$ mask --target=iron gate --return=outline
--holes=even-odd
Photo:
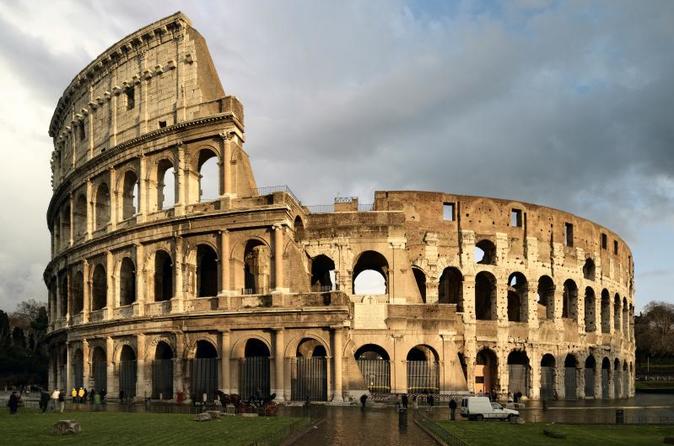
[[[615,369],[614,374],[614,398],[620,398],[621,396],[621,376],[619,371]]]
[[[292,400],[300,401],[304,401],[308,399],[314,401],[327,401],[327,359],[324,357],[311,357],[309,358],[301,357],[291,359],[291,394]]]
[[[174,359],[166,359],[164,360],[154,360],[152,364],[152,399],[173,399],[173,383]]]
[[[269,396],[270,392],[270,361],[269,357],[248,357],[241,360],[240,364],[239,383],[239,389],[241,397],[245,400],[257,397],[263,398]]]
[[[628,371],[624,370],[622,372],[623,392],[623,397],[627,398],[628,396],[629,398],[630,386],[630,376]]]
[[[528,395],[529,381],[529,366],[522,364],[508,364],[509,377],[508,384],[508,391],[512,394],[519,392],[523,395]]]
[[[602,381],[601,385],[602,391],[602,399],[608,399],[609,397],[609,373],[607,369],[602,369],[602,373],[601,375]]]
[[[98,392],[107,389],[107,366],[105,361],[97,361],[93,363],[94,389]]]
[[[595,382],[595,369],[585,368],[585,397],[595,397],[595,388],[594,390]]]
[[[575,367],[565,367],[565,400],[577,400],[577,372]]]
[[[84,387],[83,376],[83,364],[80,362],[73,362],[72,366],[73,380],[73,386],[77,388]]]
[[[543,366],[541,369],[541,398],[547,400],[552,400],[554,393],[554,367]]]
[[[407,361],[408,393],[439,393],[439,373],[438,363],[426,361]]]
[[[389,360],[381,359],[358,359],[357,361],[359,369],[368,388],[371,393],[390,393],[391,389],[390,382],[390,364]]]
[[[194,401],[203,401],[203,394],[206,394],[206,401],[213,401],[218,387],[218,370],[219,358],[195,358],[190,361],[191,381],[191,399]]]
[[[120,392],[124,392],[124,398],[134,398],[136,395],[137,366],[136,360],[127,360],[125,361],[120,361],[119,372],[119,388]]]

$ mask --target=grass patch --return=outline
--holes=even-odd
[[[572,425],[541,423],[527,423],[523,425],[516,425],[500,421],[478,422],[459,422],[439,421],[439,425],[457,437],[465,441],[471,446],[494,445],[505,446],[554,445],[593,446],[597,445],[626,446],[634,446],[662,444],[664,436],[674,436],[674,426],[634,425]],[[566,439],[557,439],[548,437],[543,434],[544,429],[566,434]]]
[[[647,390],[668,389],[674,389],[674,381],[635,381],[635,390]]]
[[[56,444],[79,445],[160,445],[164,446],[179,445],[230,445],[245,446],[257,440],[282,439],[293,423],[301,422],[301,418],[281,417],[224,417],[218,420],[206,422],[195,422],[192,415],[180,414],[132,413],[108,412],[71,412],[43,414],[37,411],[24,409],[12,417],[5,409],[0,416],[0,431],[4,440],[14,445],[36,445]],[[82,431],[79,435],[57,436],[50,434],[51,426],[60,419],[72,419],[81,423]]]

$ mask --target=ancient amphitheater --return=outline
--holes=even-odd
[[[338,198],[329,206],[306,206],[286,187],[257,187],[245,145],[244,116],[242,102],[224,92],[204,40],[184,14],[176,13],[123,38],[83,69],[67,87],[54,112],[49,131],[53,141],[53,196],[46,216],[52,236],[52,258],[43,275],[49,290],[51,360],[50,386],[105,389],[112,399],[123,393],[135,398],[212,398],[215,389],[248,397],[255,393],[275,393],[278,400],[346,401],[362,394],[496,392],[502,397],[518,391],[531,398],[616,398],[634,395],[633,263],[629,247],[613,231],[569,213],[524,202],[431,192],[377,191],[371,205],[359,204],[356,198]],[[206,166],[213,167],[219,192],[209,197],[203,190]]]

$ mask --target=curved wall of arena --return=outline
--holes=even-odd
[[[305,207],[287,187],[257,188],[244,144],[243,109],[237,98],[224,94],[204,40],[181,12],[136,31],[108,49],[74,79],[59,102],[49,130],[55,144],[52,158],[54,193],[46,216],[52,236],[52,259],[43,274],[49,291],[51,357],[50,386],[105,389],[112,398],[118,395],[174,399],[179,391],[192,398],[213,397],[214,389],[250,396],[256,391],[275,393],[278,400],[344,400],[368,391],[384,399],[395,393],[494,393],[502,397],[520,392],[530,398],[615,398],[634,395],[633,262],[629,248],[617,234],[597,224],[565,212],[524,202],[427,192],[398,191],[376,192],[373,205],[359,205],[357,199],[341,198],[329,206]],[[204,196],[205,163],[217,161],[218,196]],[[362,291],[358,277],[366,271],[384,282],[378,290]]]

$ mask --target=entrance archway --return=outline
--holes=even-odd
[[[390,384],[390,359],[388,354],[385,349],[375,344],[367,344],[362,346],[356,351],[354,355],[364,381],[368,389],[372,393],[390,393],[391,389]]]
[[[509,377],[508,382],[508,392],[513,395],[520,393],[525,396],[529,396],[530,380],[530,368],[529,359],[526,352],[517,350],[511,352],[508,356],[507,360]]]
[[[298,345],[295,358],[291,370],[291,390],[292,400],[303,401],[309,400],[316,401],[327,401],[327,370],[328,366],[326,349],[318,340],[310,338],[305,338]]]
[[[611,364],[609,359],[606,356],[602,361],[602,374],[601,376],[602,380],[601,384],[602,394],[602,399],[609,399],[609,390],[611,370]]]
[[[133,349],[130,346],[126,345],[122,347],[120,356],[119,375],[119,387],[121,399],[133,399],[136,395],[137,371],[137,364],[136,355]]]
[[[440,388],[439,383],[439,360],[437,352],[431,347],[426,345],[417,345],[410,350],[407,355],[407,369],[408,393],[439,393]]]
[[[169,400],[173,398],[173,387],[174,355],[173,350],[165,341],[161,341],[156,345],[155,358],[152,364],[152,398],[157,399],[164,399]]]
[[[94,381],[94,385],[93,388],[98,392],[102,391],[107,389],[107,367],[106,354],[103,348],[99,347],[95,347],[93,351],[92,358],[92,369]]]
[[[476,357],[475,376],[474,390],[476,394],[488,394],[493,391],[497,391],[497,367],[498,363],[496,354],[490,349],[486,348],[477,353]]]
[[[270,394],[270,353],[269,349],[265,343],[258,339],[252,338],[247,340],[244,351],[244,358],[240,361],[239,386],[239,390],[243,399],[248,400],[256,398],[267,398]]]
[[[595,391],[595,378],[596,362],[593,356],[589,355],[585,362],[585,396],[588,397],[596,398]]]
[[[577,400],[577,380],[578,362],[575,356],[571,354],[567,354],[564,365],[565,367],[564,381],[565,387],[565,400]]]
[[[195,358],[191,360],[191,399],[194,401],[213,401],[218,387],[218,365],[219,363],[217,351],[213,344],[204,340],[199,340],[196,345]]]
[[[543,355],[541,362],[541,376],[540,397],[544,400],[549,400],[553,399],[554,393],[554,385],[556,373],[556,361],[553,355],[548,353],[548,354]]]
[[[82,350],[78,349],[73,353],[72,364],[72,374],[73,386],[78,389],[84,386],[83,375],[83,354]]]

